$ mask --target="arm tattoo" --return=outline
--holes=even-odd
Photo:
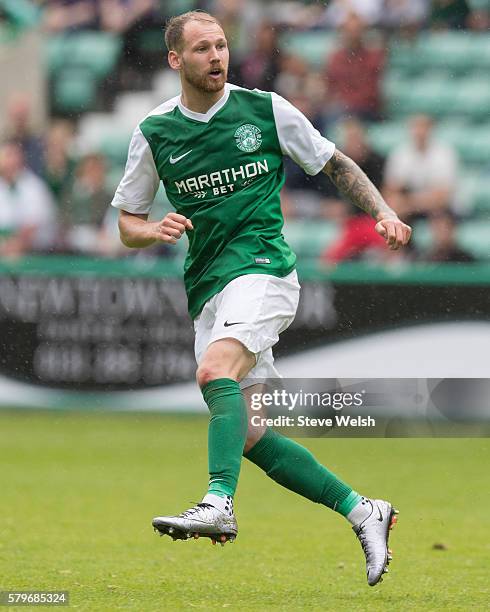
[[[323,170],[329,177],[342,194],[348,198],[352,203],[362,209],[374,218],[379,220],[381,214],[385,217],[396,217],[396,213],[387,205],[379,191],[355,162],[347,156],[337,150],[329,161],[328,161]]]

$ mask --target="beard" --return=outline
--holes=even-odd
[[[227,70],[223,67],[218,67],[221,72],[220,77],[216,79],[210,76],[209,71],[199,73],[191,68],[184,62],[182,64],[182,75],[187,82],[196,89],[204,93],[212,93],[217,92],[223,89],[227,79]]]

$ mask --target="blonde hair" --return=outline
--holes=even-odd
[[[170,18],[167,22],[165,28],[165,43],[169,51],[176,51],[180,53],[183,47],[183,35],[185,24],[192,20],[208,22],[214,23],[221,27],[221,23],[212,15],[204,11],[198,10],[194,10]]]

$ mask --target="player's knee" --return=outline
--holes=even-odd
[[[218,368],[212,364],[204,363],[198,367],[196,374],[196,378],[198,385],[202,388],[210,382],[219,378],[228,377],[224,374],[220,368]]]

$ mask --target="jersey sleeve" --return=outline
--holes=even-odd
[[[273,110],[276,128],[282,153],[288,156],[310,175],[315,175],[319,173],[335,151],[335,144],[323,137],[320,133],[302,113],[289,102],[277,94],[271,92]]]
[[[111,204],[115,207],[134,214],[146,214],[150,212],[160,181],[149,144],[138,126],[134,131],[129,148],[128,157],[123,178],[119,184]]]

